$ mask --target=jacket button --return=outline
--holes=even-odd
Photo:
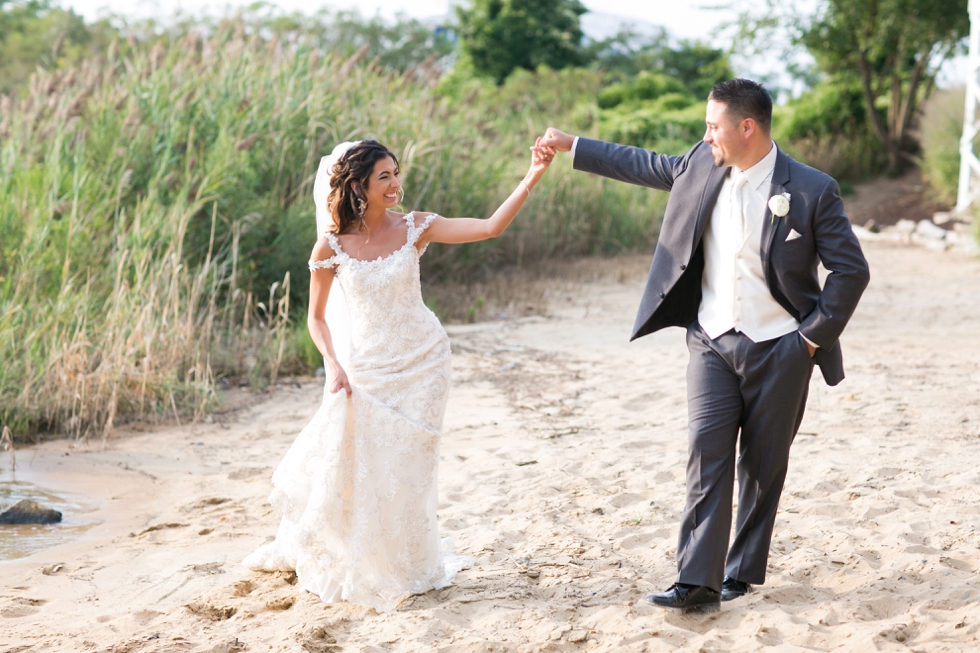
[[[682,264],[680,267],[680,268],[682,271],[686,270],[687,265]]]
[[[660,294],[660,298],[662,299],[665,298],[665,293],[661,292]]]

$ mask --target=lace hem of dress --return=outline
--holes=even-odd
[[[476,562],[475,558],[455,553],[453,540],[449,537],[443,538],[440,543],[439,562],[428,576],[412,581],[410,588],[395,586],[376,588],[369,592],[359,591],[354,587],[335,578],[325,570],[310,575],[308,565],[298,564],[280,550],[281,534],[275,540],[262,546],[243,560],[243,565],[254,571],[297,571],[300,588],[314,594],[324,603],[330,604],[347,601],[370,607],[380,612],[389,612],[394,610],[405,600],[411,596],[424,594],[429,591],[443,589],[451,585],[461,570],[473,566]]]

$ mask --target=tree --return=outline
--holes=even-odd
[[[282,14],[271,5],[261,5],[259,9],[268,10],[267,14],[256,11],[246,14],[259,33],[265,30],[285,38],[297,36],[312,38],[323,50],[349,57],[360,51],[360,56],[367,60],[373,60],[386,69],[401,71],[443,59],[453,52],[454,47],[444,30],[435,29],[405,15],[397,14],[392,21],[378,16],[366,18],[357,11],[338,11],[322,10],[312,16],[306,16],[300,13]]]
[[[680,80],[699,99],[706,101],[708,94],[715,84],[734,77],[728,58],[724,52],[697,41],[682,40],[677,48],[663,48],[661,58],[661,68],[664,73]]]
[[[69,66],[84,58],[104,50],[115,33],[107,21],[101,21],[87,26],[81,17],[72,11],[58,8],[49,0],[0,0],[0,93],[10,93],[25,85],[30,76],[38,66],[49,70]]]
[[[457,7],[462,52],[472,65],[477,74],[491,77],[500,85],[515,68],[533,70],[542,65],[555,69],[581,65],[584,61],[582,46],[583,34],[580,27],[580,16],[587,11],[578,0],[474,0],[470,9]]]
[[[741,36],[755,43],[757,52],[788,30],[791,43],[806,48],[813,56],[819,69],[827,75],[841,79],[854,78],[861,86],[868,125],[888,155],[889,169],[898,170],[918,146],[911,135],[921,103],[931,94],[939,67],[955,54],[970,30],[966,0],[823,0],[816,13],[800,18],[792,4],[781,0],[768,0],[767,12],[761,19],[746,15],[741,16]]]
[[[593,67],[603,70],[615,81],[629,83],[642,73],[657,72],[679,80],[689,92],[702,101],[706,99],[709,92],[716,83],[734,77],[726,52],[699,41],[681,40],[675,48],[670,46],[666,30],[661,28],[653,34],[642,36],[627,29],[610,38],[588,43],[583,52]]]
[[[661,70],[662,51],[668,47],[668,34],[665,28],[661,27],[648,34],[640,34],[630,29],[624,29],[615,35],[601,40],[589,40],[583,48],[583,55],[591,67],[604,71],[611,80],[618,82],[627,81],[644,71]]]
[[[970,31],[966,0],[861,0],[830,0],[822,13],[801,36],[801,41],[814,56],[821,67],[831,73],[847,70],[858,71],[871,125],[877,137],[888,152],[890,169],[898,169],[902,155],[909,150],[909,134],[921,102],[931,94],[939,66],[954,53],[957,46]],[[886,120],[875,109],[880,97],[887,102]]]

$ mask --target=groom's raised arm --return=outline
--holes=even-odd
[[[667,156],[637,147],[616,144],[582,137],[577,137],[573,150],[573,165],[574,169],[604,176],[615,180],[665,191],[670,191],[676,177],[686,169],[688,156]]]
[[[703,143],[697,145],[684,156],[667,156],[637,147],[627,146],[570,135],[549,126],[542,138],[538,141],[538,145],[550,147],[562,152],[571,152],[573,156],[573,167],[577,170],[589,172],[624,182],[670,192],[674,181],[686,168],[691,156]]]

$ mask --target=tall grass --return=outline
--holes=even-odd
[[[959,142],[963,132],[963,119],[965,100],[965,87],[937,91],[922,107],[921,131],[922,154],[921,167],[923,176],[933,196],[939,203],[951,206],[956,202],[960,161]]]
[[[295,371],[314,357],[299,325],[308,282],[305,262],[316,235],[310,192],[318,158],[341,140],[376,137],[400,155],[407,206],[455,215],[486,216],[513,189],[528,163],[528,144],[550,123],[586,134],[596,134],[594,97],[601,79],[589,71],[516,75],[501,89],[471,80],[438,89],[425,65],[395,74],[358,58],[341,59],[300,39],[264,38],[241,19],[222,22],[208,39],[192,32],[146,47],[109,48],[104,56],[65,73],[36,74],[25,97],[0,99],[0,421],[18,436],[44,429],[78,437],[107,437],[119,420],[199,417],[216,398],[216,380],[226,376],[267,384],[283,371]],[[654,241],[666,199],[662,195],[573,172],[566,159],[557,163],[510,231],[498,241],[435,249],[426,257],[426,277],[473,278],[505,264],[521,265],[536,259],[634,248]]]

